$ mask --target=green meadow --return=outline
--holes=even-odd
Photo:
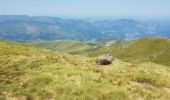
[[[7,41],[0,41],[0,100],[169,100],[170,98],[170,42],[168,39],[160,38],[146,38],[142,39],[138,39],[127,43],[121,42],[115,42],[107,47],[103,45],[106,43],[87,43],[75,41],[70,42],[66,41],[63,42],[58,40],[52,43],[48,42],[42,43],[35,43],[31,44],[27,43],[19,43]],[[104,53],[109,53],[118,58],[110,65],[103,66],[95,64],[96,57]]]

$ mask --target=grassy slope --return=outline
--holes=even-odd
[[[140,62],[151,61],[159,64],[170,65],[170,40],[162,38],[154,37],[152,38],[146,38],[140,39],[133,41],[128,44],[124,45],[125,44],[117,43],[119,44],[112,46],[114,47],[106,48],[102,48],[97,50],[90,55],[95,56],[104,53],[110,53],[114,56],[124,61],[133,62]]]
[[[52,50],[56,51],[60,51],[69,53],[80,52],[91,48],[91,46],[87,43],[82,42],[78,41],[68,40],[55,40],[57,41],[43,42],[39,43],[35,43],[37,46]]]
[[[136,63],[140,62],[144,62],[151,61],[160,64],[162,64],[170,66],[170,40],[162,38],[156,37],[149,38],[137,39],[137,40],[129,42],[122,42],[118,41],[114,43],[108,47],[105,47],[106,44],[110,43],[110,42],[94,44],[95,43],[89,43],[77,41],[57,41],[47,42],[37,43],[36,45],[40,46],[40,47],[52,50],[65,52],[67,53],[79,55],[92,56],[97,56],[104,53],[110,53],[117,58],[122,60],[123,61]]]
[[[94,58],[91,58],[79,56],[74,56],[72,55],[44,50],[28,44],[21,44],[10,42],[0,41],[0,95],[0,99],[8,99],[6,100],[15,99],[26,99],[30,100],[35,99],[45,100],[49,99],[64,100],[106,100],[110,99],[115,100],[129,100],[144,99],[148,100],[152,99],[163,100],[170,100],[170,78],[169,67],[152,63],[145,63],[133,65],[133,64],[121,62],[122,61],[116,60],[112,65],[106,66],[99,66],[94,63]]]

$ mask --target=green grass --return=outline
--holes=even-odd
[[[170,66],[170,40],[162,38],[156,37],[149,37],[151,38],[147,38],[139,39],[135,40],[128,43],[124,43],[124,42],[121,43],[119,42],[108,48],[101,48],[91,53],[91,56],[95,56],[99,55],[103,53],[110,53],[117,58],[123,61],[135,63],[142,62],[147,62],[149,61],[154,62],[159,64],[163,64],[169,66]]]
[[[154,62],[156,63],[165,65],[170,66],[170,40],[164,38],[156,37],[147,37],[149,38],[137,39],[133,41],[113,41],[113,43],[109,41],[103,42],[90,43],[77,41],[62,41],[60,40],[48,42],[36,43],[35,44],[40,47],[55,51],[63,52],[72,54],[77,55],[90,56],[95,57],[101,54],[105,53],[109,53],[113,55],[115,57],[123,61],[132,63],[149,62]],[[107,47],[105,46],[108,45]]]
[[[41,47],[55,51],[59,51],[69,53],[73,54],[71,53],[75,53],[90,49],[94,44],[90,43],[89,44],[85,42],[76,41],[70,40],[57,40],[55,41],[46,42],[34,43],[38,46]]]
[[[38,100],[45,100],[49,99],[60,100],[135,100],[139,99],[150,100],[169,100],[170,98],[169,93],[170,95],[170,71],[169,67],[162,65],[156,64],[151,62],[136,64],[123,62],[119,60],[114,61],[114,63],[108,66],[100,66],[95,64],[95,58],[91,57],[76,56],[59,52],[54,52],[34,46],[29,44],[24,44],[4,41],[0,41],[0,94],[0,99],[9,100],[17,99]]]

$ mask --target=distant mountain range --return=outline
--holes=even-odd
[[[5,16],[0,16],[0,39],[3,40],[10,40],[22,42],[44,41],[57,40],[57,39],[64,40],[76,40],[89,41],[108,40],[113,39],[126,40],[130,40],[138,38],[146,37],[151,36],[159,36],[163,37],[170,38],[170,20],[148,21],[140,21],[127,19],[109,20],[82,20],[64,19],[52,17],[41,17],[43,16],[38,17],[18,16],[13,16],[3,15]]]

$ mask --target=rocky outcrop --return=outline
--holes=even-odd
[[[103,54],[99,56],[96,61],[96,64],[101,65],[108,65],[112,63],[115,59],[112,55],[108,54]]]

